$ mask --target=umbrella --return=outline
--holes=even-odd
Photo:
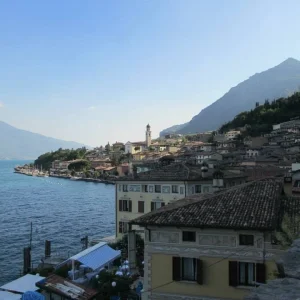
[[[27,292],[25,292],[22,296],[21,300],[45,300],[45,297],[41,294],[37,292],[29,291]]]

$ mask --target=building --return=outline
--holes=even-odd
[[[241,132],[239,131],[235,131],[231,130],[233,131],[227,131],[229,132],[225,133],[225,137],[227,140],[231,140],[235,138],[239,135],[240,135]]]
[[[259,148],[250,148],[246,150],[246,154],[248,158],[255,157],[259,156],[261,153],[261,149]]]
[[[275,258],[283,252],[277,244],[273,234],[279,227],[283,216],[277,212],[292,211],[296,200],[283,195],[283,183],[273,179],[268,179],[249,183],[211,195],[190,196],[134,220],[130,222],[130,227],[140,226],[145,228],[144,279],[144,291],[143,300],[209,300],[242,299],[257,286],[275,277],[277,270]],[[129,235],[130,242],[135,233],[130,230]],[[133,242],[128,247],[134,249]]]
[[[213,169],[209,169],[205,166],[190,164],[174,163],[161,167],[157,167],[149,171],[136,174],[132,177],[127,177],[119,178],[116,182],[116,236],[119,238],[128,231],[128,222],[137,217],[166,205],[190,195],[212,193],[217,189],[214,183],[214,177],[219,175],[218,171]],[[244,173],[237,174],[229,171],[222,171],[222,187],[238,185],[244,183],[247,177]],[[135,228],[142,233],[143,229]]]
[[[130,154],[134,154],[145,151],[146,150],[150,147],[152,142],[151,137],[151,129],[149,123],[146,127],[145,138],[145,142],[132,142],[128,141],[125,145],[125,154],[130,153]]]
[[[125,145],[125,154],[129,153],[132,154],[136,154],[144,151],[148,148],[147,147],[145,142],[135,142],[131,143],[129,140]]]
[[[117,142],[113,144],[112,147],[113,151],[123,151],[125,146],[124,143],[120,142],[115,141]]]
[[[56,160],[52,162],[52,169],[55,170],[59,170],[68,169],[68,167],[71,162],[67,161],[64,161]]]

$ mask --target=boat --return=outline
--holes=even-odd
[[[70,177],[70,180],[80,180],[82,178],[78,177]]]

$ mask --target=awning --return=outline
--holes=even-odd
[[[121,251],[119,250],[115,250],[110,247],[104,242],[100,242],[94,246],[87,249],[75,255],[67,260],[71,260],[78,261],[87,266],[93,270],[95,270],[99,269],[104,266],[121,256]]]
[[[19,300],[21,299],[21,295],[19,294],[15,294],[10,292],[4,291],[0,291],[0,300]]]
[[[3,290],[20,293],[24,293],[28,291],[34,291],[38,290],[38,289],[35,284],[41,280],[45,278],[46,277],[43,277],[36,275],[27,274],[27,275],[21,277],[4,285],[0,287],[1,290]]]

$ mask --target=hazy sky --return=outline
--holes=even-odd
[[[172,125],[188,121],[203,108],[220,97],[231,87],[253,75],[278,64],[289,57],[300,59],[300,23],[299,18],[300,0],[242,0],[135,0],[71,0],[27,1],[10,0],[0,2],[0,119],[20,128],[58,138],[86,143],[93,146],[117,141],[135,141],[144,139],[145,126],[150,123],[154,136],[158,136],[159,131]]]

